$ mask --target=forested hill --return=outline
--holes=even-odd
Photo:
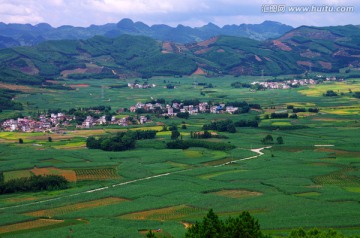
[[[267,75],[302,73],[308,70],[323,72],[339,72],[339,69],[348,67],[348,70],[355,72],[360,66],[360,27],[350,25],[344,26],[317,28],[304,26],[293,30],[276,39],[263,41],[231,36],[217,36],[198,43],[186,44],[179,44],[166,41],[162,42],[143,36],[122,35],[116,38],[110,38],[98,36],[85,40],[73,40],[47,41],[32,47],[17,47],[0,50],[0,73],[2,81],[22,83],[40,83],[47,78],[67,77],[76,79],[93,78],[149,77],[159,75],[190,75],[199,68],[209,76],[226,74],[239,75],[258,75],[262,72]]]
[[[155,25],[149,26],[141,22],[134,22],[130,19],[123,19],[117,23],[111,23],[103,25],[93,25],[86,27],[63,26],[55,28],[45,23],[35,25],[25,24],[10,24],[0,23],[0,48],[6,48],[16,46],[33,46],[45,41],[50,40],[81,39],[88,39],[97,35],[109,37],[117,37],[124,34],[147,36],[160,41],[170,41],[180,43],[198,42],[209,38],[216,35],[225,35],[246,37],[258,40],[262,40],[279,37],[286,32],[291,31],[292,27],[281,23],[270,21],[266,21],[260,24],[253,24],[227,25],[220,27],[211,23],[201,27],[191,27],[180,25],[173,27],[166,25]]]

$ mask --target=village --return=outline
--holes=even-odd
[[[199,113],[225,113],[234,114],[239,112],[239,107],[223,104],[211,105],[207,102],[202,102],[192,105],[186,105],[180,102],[175,102],[171,104],[151,103],[143,103],[139,102],[135,105],[130,107],[129,110],[126,108],[121,108],[116,111],[115,115],[107,116],[102,111],[96,110],[89,110],[88,114],[81,124],[78,121],[75,115],[68,115],[62,112],[46,114],[42,114],[37,117],[38,118],[26,117],[4,120],[0,126],[2,131],[39,132],[51,132],[55,133],[60,131],[64,131],[66,127],[75,126],[76,129],[85,129],[105,125],[116,125],[125,127],[131,125],[143,124],[145,123],[152,122],[149,115],[139,115],[142,114],[155,114],[166,118],[177,117],[188,118],[189,115],[195,115]],[[130,114],[119,118],[117,115],[130,111]]]
[[[289,89],[289,88],[302,86],[318,84],[320,81],[318,80],[323,78],[322,74],[317,76],[318,79],[316,80],[312,79],[295,79],[283,81],[270,81],[260,82],[256,81],[251,83],[251,85],[256,86],[260,86],[260,88],[265,89]],[[335,77],[326,77],[324,81],[342,81],[345,80],[341,78],[339,79]]]

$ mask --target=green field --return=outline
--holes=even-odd
[[[262,110],[253,110],[245,114],[207,114],[191,115],[189,119],[167,119],[153,117],[154,122],[147,125],[133,126],[134,130],[144,129],[161,130],[162,126],[156,126],[156,122],[181,125],[184,120],[188,129],[178,129],[184,139],[190,139],[190,131],[200,131],[203,124],[215,119],[230,119],[234,121],[262,118],[274,110],[286,110],[287,104],[305,108],[318,107],[321,112],[302,114],[296,119],[262,119],[259,128],[237,127],[237,133],[217,132],[227,138],[213,138],[207,140],[232,144],[237,148],[227,151],[219,151],[202,148],[176,149],[167,149],[164,144],[170,140],[170,132],[159,132],[155,139],[138,141],[134,150],[118,152],[109,152],[88,149],[84,146],[87,137],[91,135],[97,136],[111,132],[124,131],[122,127],[101,127],[88,130],[70,130],[65,134],[0,132],[0,169],[3,173],[5,181],[31,175],[34,168],[51,170],[60,173],[70,172],[78,178],[69,189],[49,192],[5,194],[0,196],[0,237],[60,237],[68,235],[72,237],[145,237],[143,230],[160,229],[170,237],[184,237],[187,225],[201,219],[211,207],[221,217],[235,216],[246,210],[258,219],[264,232],[281,238],[295,228],[333,228],[347,235],[360,234],[360,139],[360,100],[345,95],[334,98],[324,97],[316,91],[345,88],[337,83],[284,90],[271,90],[252,92],[247,89],[237,89],[230,86],[231,82],[238,81],[251,82],[258,79],[254,77],[235,78],[231,77],[215,78],[190,77],[178,78],[151,78],[150,81],[158,86],[150,89],[106,88],[102,99],[101,87],[131,82],[135,80],[82,80],[81,84],[90,84],[75,91],[56,91],[51,93],[19,94],[16,99],[24,104],[25,113],[52,108],[86,107],[96,105],[109,105],[114,109],[132,106],[138,101],[145,102],[151,98],[180,99],[197,98],[201,101],[227,102],[245,100],[250,103],[257,103],[262,106]],[[261,139],[270,134],[273,138],[282,137],[285,144],[262,144]],[[213,84],[215,88],[205,89],[201,86],[193,86],[194,80]],[[162,88],[168,82],[180,82],[176,89],[170,90]],[[345,87],[360,88],[360,78]],[[251,150],[271,146],[262,150],[262,155]],[[23,144],[17,143],[19,138],[25,139]],[[52,136],[53,142],[47,142],[48,136]],[[76,84],[80,81],[69,81],[68,84]]]

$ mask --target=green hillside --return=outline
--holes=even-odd
[[[231,36],[218,36],[202,42],[184,45],[157,41],[151,38],[143,36],[122,35],[117,38],[109,38],[101,36],[96,36],[87,40],[73,40],[47,41],[33,47],[18,47],[0,50],[0,73],[2,81],[30,84],[40,84],[43,80],[48,78],[69,77],[75,79],[95,78],[144,77],[167,75],[190,75],[199,67],[203,69],[210,75],[221,75],[225,74],[236,75],[259,75],[263,74],[275,76],[281,74],[303,73],[309,70],[320,72],[339,72],[340,69],[349,67],[355,69],[360,67],[359,57],[360,53],[360,27],[350,25],[335,27],[300,27],[289,32],[277,39],[260,42],[251,39]]]

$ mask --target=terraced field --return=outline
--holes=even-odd
[[[183,238],[187,227],[199,220],[212,208],[222,218],[238,215],[246,210],[256,217],[265,231],[275,237],[285,237],[293,228],[302,227],[334,228],[348,235],[360,234],[359,210],[360,176],[360,143],[358,139],[360,133],[359,100],[352,97],[345,87],[352,87],[354,92],[360,84],[360,80],[356,79],[350,85],[345,82],[281,90],[271,90],[252,92],[244,88],[233,88],[229,85],[236,80],[251,83],[258,78],[242,77],[207,78],[196,75],[198,82],[211,83],[215,87],[211,90],[193,86],[193,78],[183,77],[178,89],[170,90],[162,88],[169,82],[181,80],[172,78],[153,78],[148,81],[160,86],[147,90],[107,87],[114,84],[114,80],[85,80],[81,82],[90,86],[69,92],[60,90],[53,93],[19,95],[17,100],[25,104],[25,112],[50,109],[45,102],[54,101],[52,108],[86,107],[100,104],[109,105],[114,109],[128,107],[139,101],[144,102],[152,98],[163,98],[169,102],[176,98],[183,99],[198,98],[202,101],[223,102],[245,100],[250,103],[259,103],[262,108],[241,114],[207,114],[191,115],[189,119],[175,118],[166,119],[150,113],[153,123],[132,126],[127,128],[112,125],[82,130],[71,129],[64,134],[0,132],[0,168],[5,182],[21,177],[28,177],[34,174],[61,174],[71,181],[69,189],[57,191],[44,191],[37,193],[1,194],[0,199],[0,237],[62,237],[66,235],[73,237],[115,237],[121,234],[125,237],[143,238],[148,230],[158,231],[157,236]],[[236,133],[215,132],[225,138],[213,138],[206,141],[232,144],[236,148],[228,151],[219,151],[205,148],[167,149],[165,144],[170,141],[171,131],[161,131],[164,126],[176,125],[184,140],[189,140],[191,132],[202,131],[202,126],[212,121],[228,119],[235,121],[260,119],[259,128],[236,127]],[[84,145],[88,136],[98,136],[129,130],[159,130],[155,139],[137,141],[135,148],[129,151],[113,152],[86,149]],[[304,108],[316,107],[320,109],[319,113],[299,113],[298,119],[264,119],[265,115],[277,110],[287,110],[288,105]],[[322,95],[323,90],[339,90],[346,95],[330,98]],[[275,139],[273,143],[264,145],[261,140],[269,134]],[[105,90],[106,100],[100,100],[101,86]],[[282,137],[285,144],[277,144],[276,137]],[[259,154],[255,149],[266,147]],[[18,143],[19,138],[25,139],[23,144]],[[54,139],[51,143],[46,140],[50,136]],[[136,114],[122,113],[136,118]],[[129,79],[120,82],[125,83],[134,81]],[[80,84],[70,80],[68,84]],[[97,96],[89,98],[90,93]]]

